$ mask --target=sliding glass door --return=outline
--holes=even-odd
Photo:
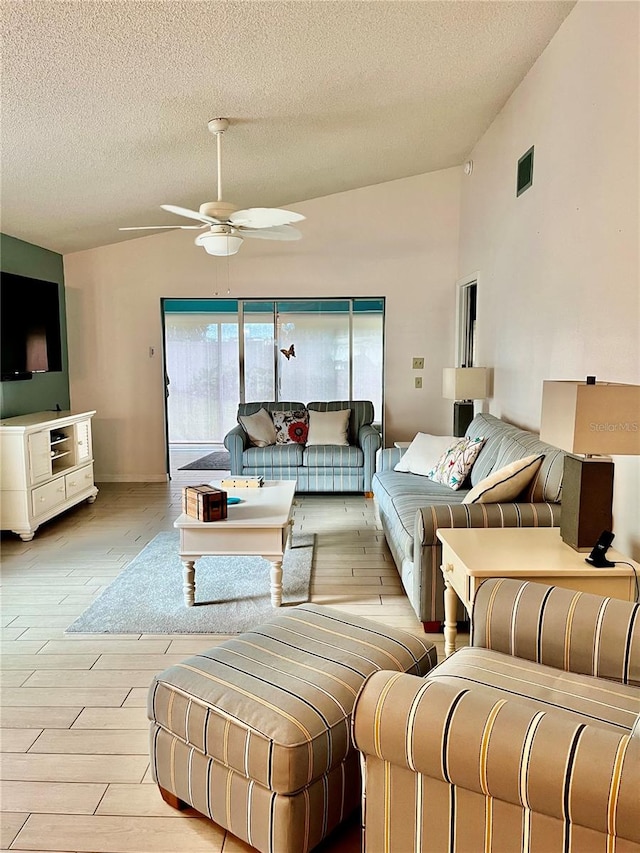
[[[278,363],[279,399],[302,402],[350,399],[350,355],[349,350],[350,328],[350,302],[346,300],[333,300],[326,302],[315,300],[299,301],[277,303]]]
[[[242,310],[244,352],[241,364],[244,368],[243,373],[243,401],[264,401],[276,399],[276,372],[275,345],[276,341],[275,324],[275,303],[266,302],[246,302],[241,306]]]
[[[167,382],[168,443],[192,443],[199,444],[220,443],[236,422],[239,382],[238,366],[239,352],[237,305],[236,301],[228,300],[228,305],[205,305],[223,300],[193,300],[194,305],[182,307],[193,309],[165,313],[165,367]]]
[[[381,424],[383,396],[383,339],[384,301],[380,299],[344,299],[319,300],[305,299],[282,300],[164,299],[163,304],[165,370],[167,379],[168,443],[218,444],[236,423],[237,406],[240,401],[286,400],[307,403],[312,401],[365,399],[373,401],[376,421]]]

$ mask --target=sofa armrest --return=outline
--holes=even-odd
[[[358,444],[363,451],[368,452],[373,452],[374,455],[381,445],[381,436],[377,429],[370,424],[362,425],[358,432]]]
[[[439,541],[436,536],[436,531],[441,528],[494,528],[517,527],[554,527],[560,524],[561,505],[549,503],[509,503],[481,504],[471,504],[431,505],[417,510],[415,521],[415,547],[438,545]]]
[[[487,648],[568,671],[606,678],[640,687],[640,605],[629,602],[542,584],[511,579],[490,578],[480,585],[474,601],[472,624],[472,645]]]
[[[370,424],[366,424],[361,426],[358,432],[358,445],[362,449],[364,458],[364,485],[363,492],[370,493],[372,488],[371,484],[373,475],[376,469],[376,454],[381,444],[381,437],[379,432]]]
[[[357,696],[352,722],[353,741],[365,758],[365,787],[367,783],[366,760],[368,755],[413,772],[534,812],[640,843],[640,822],[637,817],[640,782],[640,739],[571,720],[566,714],[535,710],[514,700],[497,699],[480,687],[469,690],[407,674],[383,671],[370,675]]]
[[[376,470],[379,472],[387,470],[393,470],[400,459],[402,454],[402,450],[394,447],[395,448],[384,448],[379,451],[377,455]]]
[[[243,468],[242,454],[248,445],[248,436],[242,426],[238,424],[224,437],[224,445],[230,453],[230,472],[233,476],[242,474]]]

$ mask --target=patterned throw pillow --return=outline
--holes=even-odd
[[[445,485],[454,490],[460,489],[469,473],[485,441],[484,437],[469,438],[465,437],[457,440],[446,449],[434,467],[428,472],[427,477],[435,482]]]
[[[275,411],[271,413],[276,433],[276,444],[287,444],[294,443],[305,444],[308,433],[309,417],[307,409],[302,410],[286,411]]]

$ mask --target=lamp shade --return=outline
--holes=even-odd
[[[640,386],[624,384],[601,382],[593,383],[566,381],[543,381],[543,392],[540,435],[541,440],[572,453],[592,455],[640,455]]]
[[[235,234],[229,233],[225,231],[218,233],[211,231],[198,235],[195,240],[196,245],[202,246],[208,254],[219,256],[229,256],[237,253],[243,242],[243,238]]]
[[[470,368],[443,368],[442,396],[447,399],[460,400],[486,399],[488,392],[488,369],[481,367],[472,367]]]

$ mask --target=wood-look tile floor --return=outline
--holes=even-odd
[[[1,850],[58,851],[69,853],[247,853],[251,848],[195,812],[177,813],[162,801],[150,777],[147,740],[146,693],[151,675],[174,662],[226,639],[219,635],[64,635],[64,630],[159,531],[170,530],[179,510],[182,485],[204,481],[198,472],[177,472],[168,484],[102,484],[95,505],[83,504],[42,526],[30,543],[24,543],[12,533],[2,532],[1,658],[2,676],[0,747],[1,791]],[[402,589],[399,578],[376,518],[373,502],[358,496],[298,496],[295,501],[294,530],[318,534],[312,578],[312,600],[421,634],[422,629]],[[361,848],[358,815],[339,828],[319,849],[327,853],[355,853]],[[442,657],[442,634],[433,636]]]

